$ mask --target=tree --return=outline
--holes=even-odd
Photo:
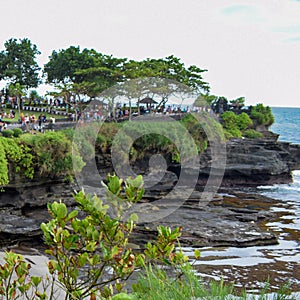
[[[208,83],[204,82],[201,73],[206,71],[194,66],[187,67],[176,57],[172,55],[166,58],[154,59],[147,58],[141,61],[129,60],[126,58],[118,58],[91,50],[85,49],[81,52],[79,47],[70,46],[68,49],[57,52],[53,51],[49,61],[44,67],[44,71],[47,75],[47,79],[48,83],[61,84],[71,84],[77,91],[81,90],[91,98],[99,97],[101,93],[117,84],[126,83],[134,79],[136,84],[131,84],[127,86],[126,91],[130,99],[136,99],[138,107],[141,97],[145,95],[155,94],[160,97],[160,104],[157,106],[162,106],[168,101],[168,97],[177,92],[181,95],[182,101],[189,94],[201,91],[209,92],[209,88]],[[191,89],[188,91],[178,88],[178,82],[186,86]],[[154,83],[150,88],[150,82],[153,77]],[[80,94],[76,91],[77,98],[80,98]],[[147,86],[144,89],[143,85]]]
[[[83,76],[80,74],[76,74],[76,71],[89,68],[94,67],[94,59],[92,55],[90,50],[86,49],[80,52],[80,47],[71,46],[64,50],[57,51],[53,51],[51,56],[49,57],[49,61],[44,67],[44,73],[46,74],[48,83],[59,84],[73,83],[74,82],[79,83],[83,81]]]
[[[31,106],[31,103],[35,101],[35,100],[39,98],[38,92],[36,90],[32,90],[31,92],[30,90],[29,97],[29,106]]]
[[[187,67],[176,57],[172,55],[165,58],[153,59],[148,58],[142,61],[138,61],[130,60],[124,64],[124,77],[127,79],[139,79],[148,78],[148,94],[156,95],[160,97],[160,102],[156,107],[164,106],[170,96],[176,93],[181,96],[182,100],[193,92],[198,93],[201,91],[209,92],[209,87],[207,83],[203,81],[201,73],[207,71],[194,66]],[[183,88],[187,87],[191,89]]]
[[[74,73],[77,75],[80,75],[83,83],[90,86],[87,92],[88,95],[93,98],[97,97],[100,94],[107,89],[118,83],[125,81],[123,66],[127,59],[120,58],[116,58],[111,55],[106,55],[101,53],[97,53],[95,50],[91,50],[90,55],[92,55],[94,60],[94,66],[89,68],[78,70]]]
[[[16,97],[16,101],[18,108],[19,114],[20,116],[21,104],[21,97],[26,95],[25,91],[25,87],[21,85],[18,83],[14,84],[10,84],[8,90],[9,88],[9,94]]]
[[[263,125],[268,127],[272,125],[274,122],[274,116],[270,107],[268,106],[264,106],[264,105],[260,103],[255,106],[251,107],[251,110],[250,115],[254,122],[255,126]]]
[[[58,91],[51,92],[48,94],[54,97],[61,98],[62,98],[65,104],[70,104],[71,100],[71,99],[74,95],[73,96],[72,84],[70,84],[64,83],[66,84],[56,85],[55,87]]]
[[[239,112],[245,105],[245,97],[239,97],[239,98],[231,100],[230,99],[230,104],[233,108],[235,112]]]
[[[228,111],[228,101],[225,97],[221,96],[223,97],[216,97],[213,101],[212,99],[211,106],[212,110],[217,114],[222,114],[224,112]]]
[[[144,77],[160,77],[165,79],[169,79],[186,85],[191,88],[198,93],[202,91],[209,92],[209,86],[207,82],[203,81],[202,74],[203,72],[207,71],[198,67],[194,65],[189,66],[188,68],[182,63],[180,59],[172,55],[165,58],[156,59],[152,59],[148,58],[142,61],[138,62],[132,60],[125,64],[124,67],[125,77],[131,79],[139,78]]]
[[[205,107],[211,107],[212,103],[218,99],[218,97],[214,95],[202,94],[200,94],[197,98],[194,103],[194,106]]]
[[[7,80],[14,84],[18,83],[23,86],[27,89],[31,87],[37,87],[41,81],[39,77],[39,72],[40,68],[35,60],[37,55],[41,54],[40,53],[36,45],[32,44],[30,40],[25,38],[18,41],[17,39],[11,39],[5,42],[5,50],[0,52],[0,80]]]

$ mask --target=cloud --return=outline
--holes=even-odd
[[[254,5],[242,4],[235,4],[237,5],[232,5],[223,7],[220,11],[221,13],[224,17],[237,18],[244,22],[259,22],[264,21],[264,20],[259,12],[257,8],[258,7]]]
[[[294,43],[299,42],[300,42],[300,36],[294,36],[296,37],[291,37],[284,40],[282,41],[289,43],[296,42]]]
[[[273,30],[273,31],[283,33],[288,33],[292,34],[296,33],[300,33],[300,23],[296,25],[291,25],[278,27],[274,27]],[[300,0],[299,1],[300,3]]]
[[[227,6],[222,9],[221,10],[222,13],[226,15],[243,14],[247,14],[252,13],[254,12],[254,8],[252,6],[248,5],[230,5],[232,6]]]
[[[277,33],[282,34],[282,36],[281,41],[284,43],[291,43],[300,42],[300,24],[293,24],[295,25],[290,25],[277,27],[273,27],[272,26],[271,31]],[[300,3],[300,0],[299,1]]]

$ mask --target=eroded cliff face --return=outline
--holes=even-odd
[[[40,224],[49,219],[49,215],[47,211],[47,202],[59,201],[61,199],[71,206],[74,203],[72,195],[73,190],[73,186],[64,182],[63,179],[58,179],[36,178],[32,180],[29,180],[25,177],[15,175],[10,177],[12,179],[9,185],[4,188],[2,192],[0,192],[0,245],[13,243],[19,240],[25,240],[29,239],[36,242],[41,242],[41,235]]]
[[[240,140],[232,140],[227,143],[227,158],[225,174],[223,182],[223,185],[229,185],[233,186],[238,185],[249,185],[253,186],[264,185],[268,185],[278,183],[286,183],[292,181],[291,172],[294,170],[300,169],[300,145],[293,145],[286,143],[275,141],[270,139],[248,140],[238,139]]]
[[[10,184],[0,194],[0,240],[10,243],[19,239],[36,239],[41,237],[40,224],[49,218],[47,211],[47,203],[61,199],[69,205],[74,205],[72,194],[79,186],[64,183],[63,179],[36,178],[31,180],[10,173]],[[226,166],[222,184],[229,192],[232,187],[254,186],[277,183],[285,183],[292,180],[291,174],[292,170],[300,169],[300,145],[292,145],[288,143],[283,143],[270,138],[256,140],[236,139],[229,141],[226,146]],[[148,192],[143,201],[151,203],[159,198],[161,194],[173,188],[181,171],[180,165],[170,163],[162,184],[156,186],[156,191]],[[209,150],[201,156],[201,167],[197,187],[198,193],[206,182],[208,175],[211,170],[210,166],[212,157]],[[253,211],[243,211],[242,221],[237,217],[236,222],[241,222],[239,226],[230,226],[228,233],[235,228],[240,232],[241,225],[245,227],[245,234],[241,239],[245,239],[245,245],[250,241],[246,234],[248,231],[247,226],[253,226]],[[112,170],[109,164],[109,153],[103,155],[97,154],[96,160],[102,174]],[[204,232],[208,226],[217,228],[218,224],[212,225],[213,215],[207,224],[202,224]],[[257,229],[261,238],[256,241],[257,245],[266,238],[263,233]],[[205,213],[210,206],[198,210],[193,213],[201,214]],[[224,208],[220,218],[228,219],[228,212]],[[221,236],[220,240],[227,239],[229,244],[233,235]],[[269,243],[276,242],[274,236],[270,236]],[[199,217],[194,217],[190,220],[191,224]],[[185,232],[185,236],[190,236],[189,232]],[[185,174],[187,181],[190,174]],[[237,214],[241,216],[241,210]],[[191,231],[194,226],[190,225]],[[208,238],[207,244],[211,243]],[[189,212],[184,215],[189,216]],[[268,213],[264,216],[268,218]]]
[[[292,181],[292,171],[300,169],[300,145],[295,145],[284,142],[279,142],[273,138],[265,138],[261,139],[232,139],[226,143],[226,154],[223,156],[226,161],[224,173],[222,177],[222,186],[229,187],[241,187],[267,185],[284,183],[288,183]],[[215,171],[210,168],[213,159],[219,159],[218,157],[213,158],[209,149],[201,156],[200,161],[201,166],[199,176],[198,185],[202,186],[206,184],[209,173]],[[168,168],[179,176],[180,172],[180,165],[171,164]],[[188,179],[188,173],[184,175]],[[216,170],[216,177],[218,173]]]

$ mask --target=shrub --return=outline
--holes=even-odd
[[[8,184],[8,175],[9,169],[14,172],[24,175],[28,178],[32,179],[36,171],[38,170],[42,176],[48,176],[52,177],[59,176],[68,176],[80,171],[85,164],[77,150],[76,145],[72,145],[71,141],[67,139],[65,135],[61,132],[48,132],[44,134],[23,134],[17,138],[8,138],[0,137],[0,168],[1,172],[0,179],[0,186],[4,186]],[[13,130],[9,132],[13,135]]]
[[[15,137],[19,137],[22,133],[23,135],[23,132],[21,128],[14,128],[13,130],[12,128],[14,138]]]
[[[242,132],[237,128],[232,128],[230,129],[225,129],[225,132],[228,133],[224,135],[226,136],[227,134],[227,136],[235,138],[241,138],[242,136]]]
[[[20,140],[27,145],[31,147],[35,160],[36,169],[39,169],[40,175],[47,176],[56,176],[67,175],[74,172],[81,170],[84,165],[84,163],[79,155],[74,151],[72,154],[72,146],[73,146],[73,150],[76,150],[76,145],[73,145],[70,140],[67,139],[63,132],[47,132],[43,134],[25,134],[20,137]],[[72,160],[72,157],[75,161],[75,164]]]
[[[1,137],[0,140],[0,165],[1,173],[0,186],[6,185],[10,182],[8,180],[9,166],[14,172],[23,174],[29,178],[33,178],[34,171],[33,166],[33,157],[30,152],[32,150],[16,139],[9,138],[5,138]]]
[[[11,251],[5,253],[4,259],[5,263],[2,265],[0,265],[0,291],[1,299],[26,299],[30,300],[39,299],[51,299],[47,297],[46,290],[50,285],[50,279],[36,276],[31,276],[30,273],[31,266],[22,256]]]
[[[243,134],[244,137],[253,139],[257,138],[261,138],[263,135],[263,134],[253,129],[250,129],[246,130]]]
[[[242,131],[247,129],[248,128],[253,125],[253,122],[247,113],[243,112],[244,113],[238,114],[236,119],[238,128]]]
[[[8,163],[6,157],[5,147],[5,143],[3,143],[3,139],[1,137],[0,139],[0,186],[4,186],[4,185],[8,184],[9,180],[8,175]]]
[[[235,138],[234,137],[231,133],[226,130],[224,130],[224,136],[226,140],[230,140],[231,138]]]
[[[230,111],[225,111],[221,116],[222,121],[223,125],[224,128],[228,130],[237,129],[238,129],[237,122],[237,116],[234,112]]]
[[[106,204],[96,196],[86,195],[82,190],[74,196],[79,208],[68,212],[66,204],[59,202],[49,203],[48,208],[51,218],[50,222],[41,224],[45,242],[48,247],[46,253],[52,257],[48,264],[49,271],[58,280],[70,299],[84,299],[90,295],[90,299],[94,299],[98,296],[102,299],[110,299],[115,291],[120,292],[124,286],[117,279],[126,279],[138,267],[142,267],[152,260],[157,260],[170,264],[180,264],[187,259],[181,252],[175,253],[175,245],[180,235],[179,227],[173,230],[159,225],[157,242],[146,244],[144,253],[134,253],[128,246],[128,240],[135,226],[138,217],[134,214],[125,217],[125,210],[129,209],[132,204],[140,200],[144,193],[142,177],[138,175],[135,179],[129,178],[124,181],[115,176],[108,175],[105,187],[108,197],[108,203]],[[113,209],[109,214],[108,208]],[[110,272],[106,272],[109,268]]]
[[[14,133],[12,130],[8,129],[2,131],[2,135],[7,138],[9,138],[13,137]]]
[[[265,107],[263,104],[257,104],[257,105],[252,107],[251,110],[250,115],[251,117],[254,121],[255,125],[260,125],[271,126],[274,122],[275,119],[270,107],[268,106]]]

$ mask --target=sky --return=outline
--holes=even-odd
[[[174,55],[182,60],[186,66],[195,65],[208,71],[203,74],[204,80],[209,82],[212,94],[233,99],[244,96],[247,104],[263,103],[270,106],[300,107],[300,0],[251,0],[247,1],[219,0],[108,0],[87,0],[83,1],[73,0],[4,0],[1,4],[0,50],[4,50],[4,42],[11,38],[29,38],[42,53],[37,60],[41,67],[47,62],[53,50],[65,49],[72,45],[95,50],[101,53],[138,60],[149,58],[158,58]],[[51,89],[47,86],[40,86],[40,94]]]

